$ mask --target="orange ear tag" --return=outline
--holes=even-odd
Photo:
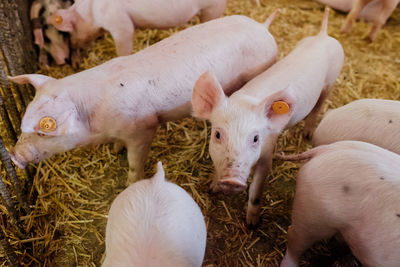
[[[284,114],[288,113],[290,109],[289,105],[286,102],[282,101],[277,101],[272,104],[272,108],[275,114],[281,115]]]
[[[61,24],[63,21],[63,20],[62,16],[56,16],[55,21],[57,24]]]
[[[52,132],[57,128],[56,122],[55,119],[49,116],[45,117],[43,117],[39,122],[39,126],[40,130],[47,133]]]

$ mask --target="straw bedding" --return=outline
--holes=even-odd
[[[286,231],[290,223],[290,212],[295,186],[295,177],[299,164],[276,160],[262,198],[261,224],[257,229],[249,230],[244,223],[247,193],[232,196],[208,193],[213,167],[208,153],[209,125],[202,121],[188,118],[161,125],[153,142],[150,155],[146,163],[146,173],[148,177],[154,173],[154,165],[159,159],[163,162],[168,180],[177,183],[190,193],[199,205],[205,216],[208,231],[207,248],[203,266],[278,266],[286,248]],[[11,232],[4,216],[0,217],[2,225],[6,229],[13,246],[19,250],[22,243],[30,243],[33,250],[17,252],[20,261],[28,265],[59,266],[100,266],[104,252],[105,228],[108,210],[113,199],[123,190],[128,170],[126,151],[118,154],[114,153],[110,144],[77,149],[51,158],[38,164],[31,191],[37,191],[37,199],[33,207],[33,212],[22,219],[30,236],[28,240],[20,240]],[[339,40],[344,48],[346,56],[344,66],[333,93],[326,102],[322,111],[340,106],[359,98],[379,98],[400,100],[400,11],[396,10],[374,43],[365,40],[370,28],[367,24],[357,22],[349,36],[339,35],[340,26],[346,15],[331,11],[329,21],[329,34]],[[324,6],[308,0],[264,0],[259,8],[250,0],[229,0],[225,15],[238,14],[247,15],[261,22],[277,7],[282,9],[281,15],[273,22],[270,28],[278,43],[280,58],[288,54],[300,39],[319,32]],[[343,262],[356,264],[336,240],[321,242],[305,255],[302,262],[307,266],[343,266]],[[111,36],[107,35],[94,43],[85,53],[80,71],[98,65],[116,56],[115,48]],[[293,153],[303,151],[311,146],[302,136],[303,123],[283,133],[276,147],[278,152]],[[197,17],[188,24],[177,29],[165,30],[137,30],[133,48],[135,52],[198,22]],[[38,72],[59,78],[75,73],[69,66],[53,66]]]

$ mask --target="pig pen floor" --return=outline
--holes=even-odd
[[[152,176],[155,163],[159,160],[163,162],[167,179],[180,185],[190,193],[202,209],[207,224],[208,236],[204,266],[278,266],[286,249],[286,230],[290,223],[290,213],[295,185],[295,175],[300,164],[276,160],[262,198],[263,205],[260,226],[256,229],[248,229],[244,222],[247,193],[231,196],[208,193],[213,169],[208,152],[208,138],[211,128],[204,122],[189,118],[183,120],[160,125],[146,164],[147,176]],[[38,194],[33,213],[23,219],[31,233],[32,251],[18,253],[22,263],[31,265],[54,266],[100,266],[103,257],[106,220],[109,207],[116,195],[123,190],[128,170],[125,150],[118,154],[113,153],[110,144],[78,149],[51,158],[37,165],[37,171],[33,184]],[[341,36],[338,31],[346,15],[331,11],[329,21],[329,34],[339,40],[344,48],[346,57],[343,69],[333,93],[324,106],[323,111],[340,106],[360,98],[379,98],[400,100],[400,13],[398,8],[373,44],[365,40],[371,26],[357,22],[349,36]],[[282,9],[281,15],[272,23],[270,30],[277,40],[280,58],[288,54],[300,39],[319,32],[324,7],[320,4],[305,0],[265,0],[259,8],[250,0],[228,0],[225,15],[240,14],[249,16],[261,22],[277,7]],[[349,256],[345,246],[333,239],[326,242],[320,242],[301,259],[304,266],[357,266],[355,260]],[[107,35],[91,46],[84,56],[80,71],[100,64],[116,56],[111,36]],[[311,145],[302,136],[302,122],[296,127],[284,132],[277,145],[277,152],[294,153],[306,150]],[[197,23],[197,19],[193,19],[187,26],[171,30],[137,30],[134,52],[169,36],[176,31]],[[38,72],[60,78],[75,72],[69,66],[53,67]],[[17,249],[20,242],[11,238],[11,242]],[[27,254],[35,255],[34,259]]]

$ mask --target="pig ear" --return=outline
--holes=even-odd
[[[57,30],[65,32],[72,32],[74,29],[74,23],[76,19],[76,13],[75,9],[71,8],[67,9],[60,9],[55,11],[52,15],[47,18],[47,23],[48,23],[54,26]]]
[[[194,116],[203,119],[208,119],[213,109],[225,101],[226,97],[222,88],[216,77],[210,73],[208,71],[199,77],[195,84],[192,97],[192,104]]]
[[[64,107],[61,113],[55,114],[54,118],[50,113],[49,116],[41,118],[37,123],[36,129],[35,127],[36,132],[42,133],[51,136],[70,136],[78,133],[82,133],[84,127],[79,117],[78,112],[74,103],[67,101],[60,101],[58,104],[59,106]],[[47,120],[49,127],[42,127],[42,123],[45,124]]]
[[[29,83],[31,84],[38,90],[47,82],[52,80],[56,80],[53,78],[45,75],[37,74],[23,74],[25,75],[13,76],[8,76],[8,79],[16,83],[21,84],[25,84]]]
[[[258,108],[261,109],[269,121],[269,128],[278,131],[278,132],[284,128],[289,121],[292,116],[294,110],[295,102],[294,98],[289,87],[284,90],[279,91],[269,96],[262,102]]]

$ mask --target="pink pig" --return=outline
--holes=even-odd
[[[357,141],[343,141],[327,145],[319,146],[299,155],[279,157],[288,160],[309,160],[300,169],[297,175],[296,194],[294,199],[292,215],[292,222],[288,232],[288,248],[280,267],[292,267],[299,266],[299,259],[302,253],[315,242],[332,236],[339,232],[348,244],[354,255],[364,266],[389,267],[399,266],[400,256],[400,156],[394,153],[371,144]]]
[[[133,181],[142,177],[144,163],[157,127],[160,123],[181,118],[190,115],[192,90],[197,78],[208,69],[215,74],[227,94],[239,89],[243,84],[267,68],[275,62],[277,51],[276,43],[267,28],[276,13],[275,11],[264,25],[244,16],[230,16],[214,20],[188,28],[133,55],[116,58],[96,67],[58,80],[40,74],[28,74],[9,78],[16,83],[32,83],[36,89],[36,96],[28,106],[21,125],[22,134],[16,146],[10,153],[15,164],[23,169],[29,161],[36,162],[55,154],[93,143],[101,143],[120,140],[128,149],[129,170],[128,181]]]
[[[382,147],[396,153],[400,154],[400,101],[376,99],[362,99],[350,103],[339,108],[327,112],[313,134],[312,145],[316,146],[344,140],[356,140],[371,143]]]
[[[341,33],[348,33],[356,19],[360,17],[372,22],[373,24],[372,28],[369,34],[369,37],[372,41],[375,40],[381,27],[385,24],[387,20],[400,2],[400,0],[355,0],[351,9],[351,10],[341,28]]]
[[[106,256],[102,267],[140,266],[145,267],[201,267],[204,256],[207,235],[205,222],[200,208],[187,192],[175,184],[165,181],[164,169],[159,161],[157,172],[153,178],[140,181],[131,185],[116,197],[112,204],[109,212],[106,230]]]
[[[216,173],[211,185],[212,191],[240,192],[246,189],[246,182],[253,164],[255,166],[254,177],[249,192],[249,199],[246,220],[248,225],[256,225],[259,219],[260,196],[264,182],[272,163],[272,156],[278,136],[284,128],[291,127],[310,114],[306,121],[306,131],[311,132],[315,124],[317,113],[325,99],[331,90],[341,70],[344,54],[340,43],[335,39],[326,35],[329,9],[326,9],[321,31],[318,35],[303,39],[289,55],[255,78],[250,81],[227,99],[217,78],[209,73],[203,74],[198,80],[193,91],[192,102],[195,117],[211,121],[212,129],[209,151],[214,164]],[[283,101],[287,106],[287,113],[279,114],[272,109],[276,101]]]
[[[73,6],[67,9],[61,9],[55,12],[52,16],[48,18],[48,22],[55,26],[60,31],[70,32],[71,38],[71,47],[75,49],[83,48],[96,38],[102,34],[102,30],[109,31],[113,38],[116,44],[117,54],[120,56],[129,55],[132,50],[134,31],[135,28],[168,28],[182,25],[189,21],[195,14],[200,14],[201,21],[207,21],[221,16],[225,8],[226,0],[171,0],[167,1],[163,0],[118,0],[114,1],[104,0],[76,0]]]
[[[315,1],[328,6],[334,9],[338,10],[342,12],[350,12],[357,0],[315,0]],[[381,6],[381,0],[373,0],[367,4],[362,10],[359,17],[364,19],[368,19],[369,15],[374,15],[371,13],[374,9],[382,7]]]

